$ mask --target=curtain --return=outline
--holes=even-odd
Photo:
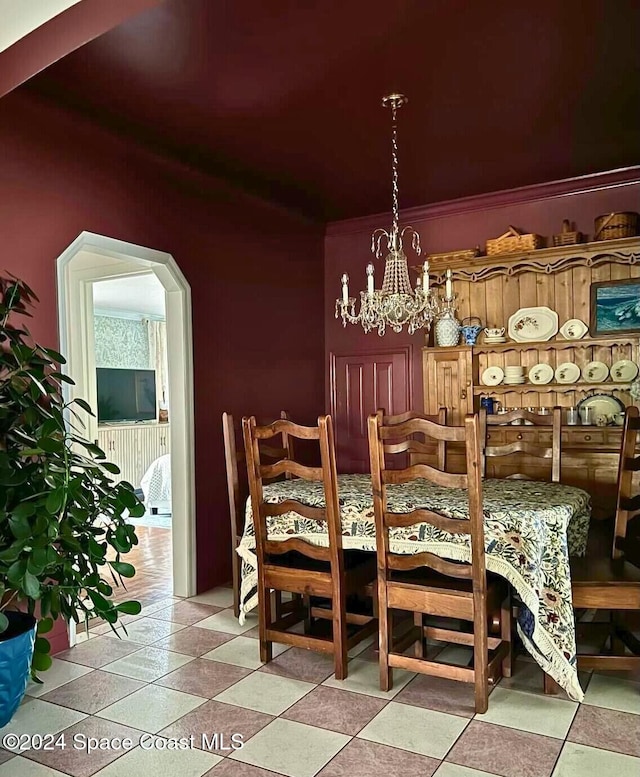
[[[168,407],[169,400],[168,389],[168,369],[167,352],[166,329],[166,321],[154,320],[147,319],[146,323],[148,331],[150,361],[150,365],[156,372],[156,377],[157,399],[160,407]]]

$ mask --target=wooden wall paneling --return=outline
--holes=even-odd
[[[588,325],[589,323],[591,270],[586,267],[576,267],[571,270],[572,276],[572,289],[573,309],[571,318],[576,318],[581,320]]]
[[[505,289],[507,279],[498,277],[489,279],[482,284],[478,283],[474,287],[479,290],[482,289],[485,298],[486,316],[483,322],[485,327],[493,328],[506,326],[506,319],[504,313],[504,303],[503,296]]]
[[[461,321],[472,314],[472,284],[466,281],[455,282],[454,291],[458,294],[457,307],[457,316],[460,322]]]
[[[568,320],[574,317],[573,284],[573,276],[571,270],[566,270],[550,277],[546,282],[550,284],[553,283],[554,289],[554,293],[555,309],[559,317],[559,327]]]

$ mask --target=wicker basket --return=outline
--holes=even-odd
[[[454,251],[439,253],[431,253],[426,256],[430,263],[441,264],[458,261],[464,262],[472,260],[479,256],[480,252],[479,247],[474,249],[463,249]]]
[[[570,245],[582,242],[583,237],[581,232],[576,231],[572,229],[575,226],[569,220],[565,219],[562,226],[562,230],[560,234],[553,235],[553,246],[563,246]]]
[[[636,212],[621,212],[598,216],[595,220],[595,228],[594,241],[623,238],[635,236],[637,232],[640,215]]]
[[[508,231],[497,238],[487,240],[486,249],[487,255],[492,255],[533,250],[541,247],[543,243],[543,238],[536,234],[523,234],[511,225]]]

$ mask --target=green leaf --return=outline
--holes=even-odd
[[[110,462],[104,461],[106,462],[100,462],[100,465],[103,469],[112,474],[119,474],[120,470],[118,466]]]
[[[9,624],[8,618],[7,617],[4,612],[0,611],[0,633],[3,633],[8,628]]]
[[[35,505],[31,502],[23,502],[15,507],[11,512],[14,518],[28,518],[35,514],[36,510]]]
[[[24,591],[26,595],[34,599],[40,598],[40,583],[36,576],[27,571],[24,575],[22,585]]]
[[[35,641],[35,645],[34,649],[40,653],[49,653],[51,649],[51,644],[46,638],[37,636]]]
[[[9,568],[6,573],[7,580],[14,586],[19,586],[26,571],[27,562],[23,558],[13,563]]]
[[[53,437],[43,437],[38,440],[38,446],[44,451],[48,453],[56,453],[61,451],[63,447],[63,441],[60,439],[56,439]]]
[[[77,398],[72,401],[92,416],[94,416],[91,406],[83,399],[81,398]]]
[[[53,627],[54,622],[52,618],[43,618],[38,621],[37,632],[39,634],[45,634],[51,631]]]
[[[93,604],[96,610],[99,614],[103,614],[112,608],[111,603],[106,600],[101,594],[96,591],[87,588],[87,593]]]
[[[114,561],[110,562],[111,567],[123,577],[128,578],[132,578],[135,574],[135,570],[134,566],[126,562]]]
[[[52,663],[52,658],[47,654],[34,651],[32,662],[32,669],[38,671],[45,671],[51,667]]]
[[[52,515],[55,515],[59,512],[63,505],[65,500],[65,494],[64,489],[60,488],[51,492],[47,498],[45,505],[46,511]]]
[[[114,607],[117,611],[124,614],[135,615],[139,614],[142,608],[140,602],[132,600],[130,600],[118,604]]]
[[[59,364],[65,364],[66,360],[61,354],[53,349],[49,348],[43,348],[44,352],[46,353],[48,357]]]
[[[25,539],[30,537],[32,530],[28,518],[24,517],[16,517],[12,515],[9,518],[9,526],[13,535],[18,539]]]

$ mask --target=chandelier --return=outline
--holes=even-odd
[[[384,335],[387,326],[397,333],[406,325],[410,335],[419,329],[429,329],[432,322],[452,300],[446,298],[453,297],[449,280],[445,297],[440,301],[437,294],[430,288],[429,262],[425,260],[422,266],[422,275],[417,278],[415,289],[411,287],[407,260],[402,241],[410,241],[411,247],[417,256],[421,255],[420,236],[412,226],[399,227],[398,182],[397,110],[409,100],[402,94],[391,94],[382,99],[382,107],[390,107],[392,116],[392,223],[390,231],[379,228],[372,233],[371,250],[377,259],[381,259],[386,251],[384,276],[381,290],[374,287],[374,266],[371,261],[367,266],[367,291],[360,291],[360,312],[356,315],[355,309],[356,299],[349,296],[349,278],[346,273],[342,275],[342,298],[336,300],[335,317],[341,316],[343,325],[360,323],[366,333],[376,328],[380,336]]]

